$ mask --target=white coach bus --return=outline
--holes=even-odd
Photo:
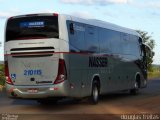
[[[30,15],[24,15],[12,17],[7,20],[5,34],[5,65],[6,87],[9,97],[27,99],[34,99],[42,103],[46,103],[49,101],[55,102],[60,99],[66,97],[80,98],[89,97],[92,103],[97,104],[99,96],[111,92],[125,90],[130,90],[131,94],[136,94],[140,88],[146,87],[147,82],[146,47],[142,42],[141,36],[136,31],[98,20],[89,20],[73,17],[73,16],[57,14],[32,14]]]

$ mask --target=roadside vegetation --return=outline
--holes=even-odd
[[[152,62],[153,64],[153,58],[155,54],[153,50],[155,46],[155,40],[151,38],[153,37],[150,35],[149,34],[149,33],[145,31],[137,30],[137,32],[141,35],[143,43],[147,44],[151,49],[152,53],[152,55],[151,56],[147,56],[147,61],[148,71],[151,72],[152,72],[153,68]]]
[[[5,84],[5,80],[4,69],[4,65],[2,64],[0,64],[0,93],[3,89]]]
[[[151,48],[152,52],[152,56],[148,57],[147,58],[148,73],[148,79],[155,79],[160,78],[160,65],[155,65],[151,64],[153,63],[153,58],[155,54],[153,51],[153,50],[155,46],[155,40],[151,38],[153,37],[150,35],[149,34],[149,33],[145,31],[137,30],[137,31],[141,36],[144,44],[145,43],[146,44]]]
[[[5,84],[5,80],[4,69],[4,65],[2,64],[0,64],[0,85],[4,86],[3,85]]]
[[[156,79],[160,78],[160,66],[158,65],[152,65],[152,70],[148,72],[148,78],[151,79]]]

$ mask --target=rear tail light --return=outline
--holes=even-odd
[[[8,61],[5,61],[5,73],[6,79],[6,83],[13,85],[13,83],[9,75],[9,74]]]
[[[54,84],[58,84],[64,82],[67,78],[67,74],[65,62],[63,59],[59,59],[59,61],[58,74],[56,80],[55,79]]]
[[[53,17],[54,16],[58,17],[58,14],[57,13],[53,13]]]
[[[7,19],[9,20],[14,19],[12,18],[14,17],[10,17],[10,18]]]

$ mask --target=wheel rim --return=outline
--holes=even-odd
[[[135,94],[137,94],[139,90],[138,83],[136,80],[135,85]]]
[[[148,84],[147,83],[146,79],[145,81],[144,79],[144,85]]]
[[[98,95],[99,97],[98,92],[98,88],[96,86],[93,91],[93,98],[95,102],[98,100]]]
[[[136,91],[138,88],[138,84],[139,83],[135,82],[135,87]]]

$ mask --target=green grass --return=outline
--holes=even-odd
[[[149,72],[148,74],[148,78],[151,79],[155,79],[160,78],[160,71],[156,71],[152,72]]]
[[[5,83],[4,68],[4,65],[2,64],[0,64],[0,85],[2,85],[2,87]]]
[[[160,66],[158,65],[153,65],[152,68],[152,72],[148,72],[148,78],[151,79],[155,79],[160,78]]]

